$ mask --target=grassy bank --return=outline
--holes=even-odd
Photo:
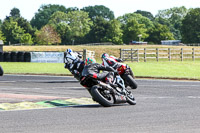
[[[172,61],[174,62],[136,62],[130,63],[132,62],[127,62],[127,63],[133,70],[136,77],[149,77],[178,78],[198,79],[200,80],[200,69],[199,71],[200,66],[200,62],[196,62],[188,61],[183,62],[177,61],[178,62]],[[0,62],[0,64],[3,68],[5,73],[10,74],[14,73],[18,73],[27,74],[25,73],[34,74],[64,74],[66,75],[71,73],[66,69],[64,69],[64,63],[14,63]]]

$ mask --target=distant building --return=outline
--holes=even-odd
[[[162,40],[161,43],[163,45],[180,45],[181,44],[181,40]]]

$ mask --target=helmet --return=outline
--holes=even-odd
[[[103,53],[101,57],[102,58],[108,57],[110,56],[106,53]]]
[[[88,57],[87,59],[86,57],[85,64],[85,65],[92,64],[92,63],[96,63],[96,60],[94,58]]]
[[[70,54],[70,56],[72,52],[73,53],[72,49],[68,49],[64,52],[66,52],[66,54]]]
[[[70,49],[68,49],[64,52],[66,52],[65,61],[65,63],[71,63],[69,64],[73,63],[74,60],[76,60],[76,54]]]

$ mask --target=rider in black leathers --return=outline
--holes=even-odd
[[[94,78],[99,79],[99,80],[107,82],[112,85],[113,75],[114,73],[118,73],[117,72],[117,71],[111,67],[109,66],[104,66],[95,62],[95,60],[91,58],[87,58],[85,62],[85,65],[83,70],[82,71],[82,76],[85,77],[90,76]],[[100,73],[101,69],[103,72]],[[115,72],[113,73],[111,72]]]
[[[65,62],[65,68],[67,68],[74,76],[78,81],[80,81],[81,73],[83,69],[85,64],[83,60],[81,59],[82,57],[79,53],[73,52],[71,49],[67,49],[66,51]]]
[[[66,68],[73,74],[76,79],[80,81],[81,73],[83,69],[85,64],[84,61],[80,60],[75,60],[77,61],[74,61],[73,65],[71,64],[65,63],[65,68]]]

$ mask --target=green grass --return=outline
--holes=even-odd
[[[173,61],[171,62],[167,61],[165,62],[127,62],[127,64],[131,67],[134,72],[135,76],[140,77],[160,77],[167,78],[165,77],[172,78],[182,78],[195,79],[199,79],[200,81],[200,69],[199,71],[200,66],[200,62],[196,61],[195,62],[191,61],[183,61],[185,62],[177,61]],[[71,73],[68,70],[64,68],[64,63],[20,63],[4,62],[0,62],[0,64],[3,68],[5,73],[8,74],[18,73],[25,74],[27,73],[32,74],[61,74],[66,75]]]
[[[28,73],[31,74],[70,74],[70,72],[68,70],[64,68],[64,63],[20,63],[4,62],[0,62],[0,65],[3,67],[4,73],[9,74],[17,73],[24,74]]]
[[[199,71],[200,66],[200,62],[186,61],[183,62],[179,61],[173,61],[171,62],[168,61],[164,62],[140,62],[128,63],[133,70],[136,76],[154,77],[161,77],[166,78],[164,77],[177,78],[183,78],[196,79],[200,79],[200,69]]]

